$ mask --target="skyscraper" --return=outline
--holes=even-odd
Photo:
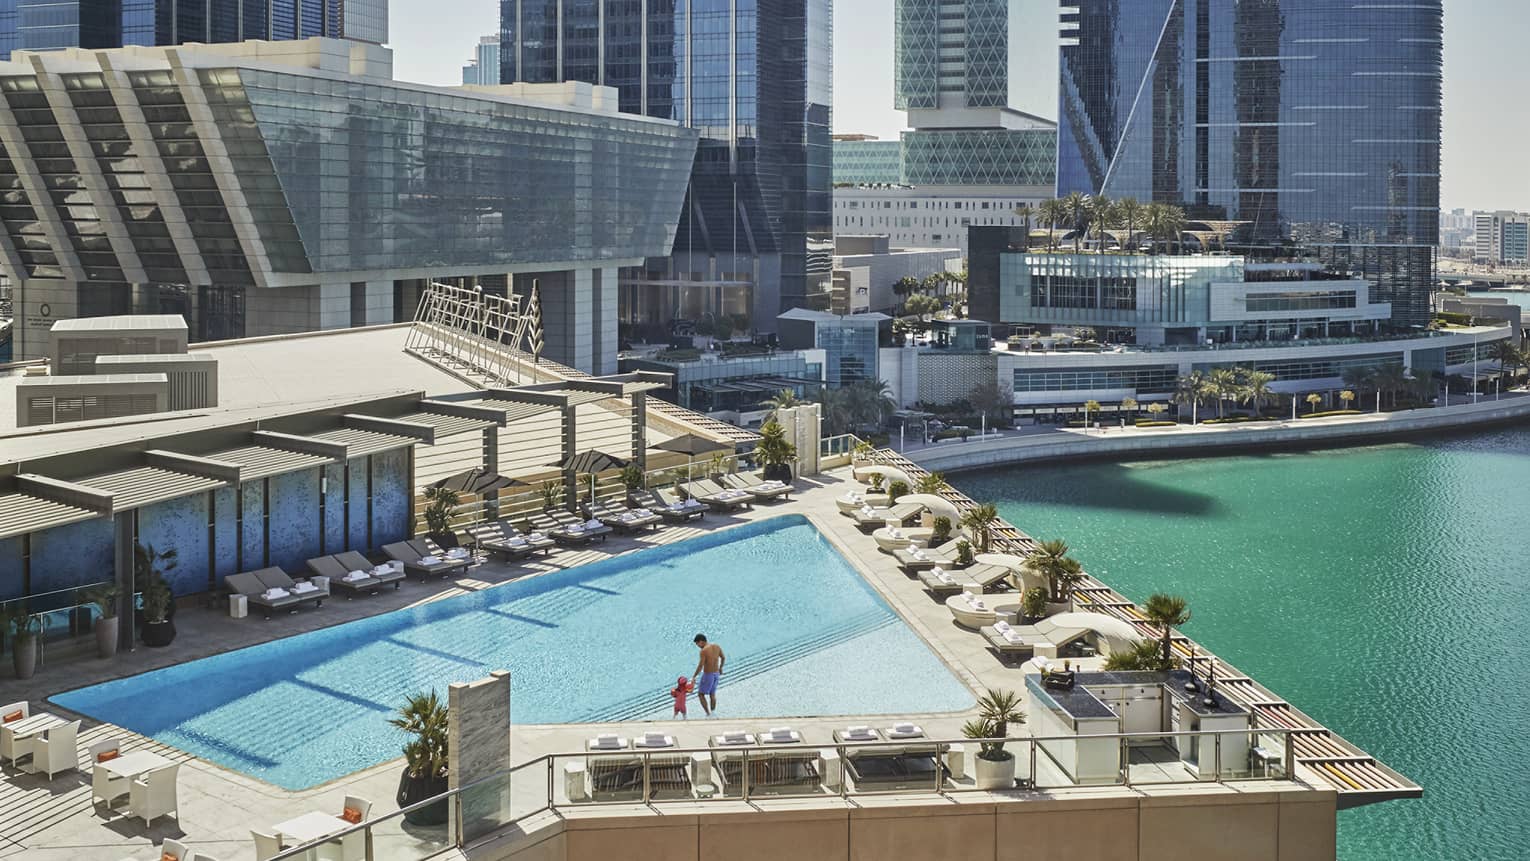
[[[1228,246],[1256,254],[1312,256],[1377,283],[1372,300],[1392,303],[1394,324],[1405,326],[1427,323],[1438,231],[1442,39],[1442,0],[1419,0],[1405,4],[1362,4],[1338,0],[1071,0],[1063,3],[1057,189],[1060,196],[1074,191],[1181,205],[1191,219],[1230,232]]]
[[[825,0],[501,0],[501,80],[506,83],[575,80],[617,88],[621,110],[676,120],[701,131],[701,139],[673,254],[623,274],[622,320],[639,328],[666,326],[672,317],[743,316],[756,328],[770,330],[780,310],[801,306],[829,290],[832,264],[831,189],[831,6]]]
[[[464,85],[497,85],[501,82],[500,38],[496,33],[481,37],[475,48],[474,58],[463,69],[462,81]]]
[[[192,42],[217,43],[257,39],[284,40],[326,36],[378,43],[387,42],[387,0],[0,0],[0,59],[8,59],[13,50],[45,50],[69,47],[108,48],[129,45],[171,45]]]

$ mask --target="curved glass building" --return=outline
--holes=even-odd
[[[1195,221],[1234,222],[1231,245],[1249,253],[1316,257],[1375,283],[1374,299],[1392,304],[1394,324],[1405,326],[1427,323],[1438,231],[1442,44],[1442,0],[1415,0],[1406,4],[1356,3],[1346,0],[1064,0],[1063,5],[1057,179],[1059,196],[1075,191],[1177,204]]]

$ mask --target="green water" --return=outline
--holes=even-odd
[[[1299,707],[1426,788],[1424,799],[1371,805],[1339,814],[1339,856],[1346,861],[1393,859],[1518,859],[1530,856],[1530,445],[1530,427],[1421,442],[1312,452],[1132,463],[1029,466],[954,476],[954,483],[975,499],[996,501],[1005,517],[1036,537],[1066,539],[1089,571],[1138,602],[1156,590],[1183,594],[1195,613],[1185,631]]]

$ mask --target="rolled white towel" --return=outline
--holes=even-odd
[[[305,594],[311,592],[318,591],[318,587],[308,581],[296,582],[291,591],[295,594]]]
[[[621,749],[622,743],[620,736],[613,734],[600,734],[590,741],[588,746],[593,749],[604,750],[610,750]]]
[[[348,572],[343,579],[348,582],[355,582],[361,580],[368,579],[369,575],[365,572],[358,570]]]
[[[995,622],[994,626],[995,630],[1002,634],[1010,630],[1010,626],[1006,621],[1000,620]]]
[[[1005,640],[1013,644],[1023,644],[1025,641],[1025,636],[1019,632],[1013,629],[1006,629],[1002,634]]]
[[[869,726],[860,725],[848,727],[845,731],[844,735],[848,738],[855,740],[874,740],[876,736]]]
[[[893,727],[894,732],[901,734],[912,734],[918,731],[918,727],[911,722],[895,723]]]
[[[539,532],[534,532],[529,535],[529,539],[533,541],[542,541],[547,539],[544,533],[537,531]]]
[[[448,558],[458,560],[468,558],[470,552],[465,548],[458,547],[456,548],[451,548],[446,554]]]
[[[936,567],[934,577],[943,584],[951,585],[957,582],[953,576],[942,569]]]
[[[518,547],[525,546],[529,543],[526,538],[519,536],[515,536],[507,539],[506,544],[513,547]]]
[[[748,734],[742,731],[731,731],[723,733],[720,738],[724,744],[743,744],[748,742]]]
[[[576,534],[584,532],[584,528],[583,524],[572,524],[565,528],[567,532]]]
[[[912,557],[917,560],[924,561],[928,559],[928,556],[922,548],[917,548],[912,551]]]
[[[874,509],[869,505],[863,505],[860,512],[864,515],[869,516],[873,513]]]
[[[598,519],[592,518],[584,523],[585,528],[593,530],[598,528],[602,525]]]
[[[668,737],[663,732],[653,731],[646,731],[642,739],[645,746],[666,746],[668,743]]]
[[[767,738],[769,742],[782,743],[795,741],[796,737],[795,733],[792,729],[784,727],[777,727],[767,731]]]
[[[682,510],[686,507],[682,502],[674,502],[669,504],[669,509],[676,511]]]
[[[973,595],[969,595],[967,601],[970,608],[977,611],[985,611],[988,609],[985,602],[980,597]]]
[[[439,564],[442,560],[436,555],[432,554],[419,558],[419,564],[429,566]]]
[[[266,590],[264,597],[268,600],[278,600],[282,598],[289,597],[290,593],[286,589],[274,587]]]
[[[639,508],[634,510],[634,514],[640,517],[645,517],[652,516],[652,512],[647,508]]]

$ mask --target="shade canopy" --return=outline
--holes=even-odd
[[[916,484],[907,473],[896,467],[876,464],[856,467],[853,472],[857,478],[877,474],[881,475],[889,484],[893,481],[902,481],[911,488]]]
[[[720,451],[732,451],[732,445],[691,433],[687,433],[659,443],[651,447],[656,450],[672,452],[694,456]]]
[[[430,488],[445,488],[460,493],[481,495],[524,483],[517,480],[479,467],[475,467],[431,483]]]
[[[994,565],[1007,568],[1015,572],[1021,579],[1023,588],[1026,592],[1033,588],[1049,588],[1046,578],[1029,570],[1025,566],[1025,558],[1017,555],[1000,553],[982,553],[975,556],[975,561],[984,564]]]
[[[593,474],[623,468],[627,465],[628,461],[595,449],[591,449],[572,456],[561,461],[557,465],[567,472],[577,474]]]
[[[1061,628],[1072,628],[1090,630],[1112,641],[1110,651],[1114,652],[1126,650],[1145,639],[1139,630],[1126,621],[1099,613],[1089,612],[1067,612],[1048,617],[1047,621]]]
[[[948,518],[954,527],[960,519],[960,513],[954,504],[939,495],[923,493],[903,494],[898,499],[898,504],[909,503],[916,503],[928,509],[933,516]]]

